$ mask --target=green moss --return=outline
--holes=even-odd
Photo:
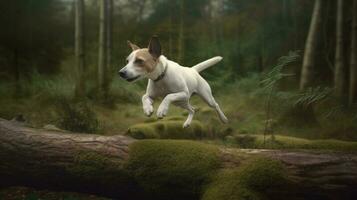
[[[105,193],[112,195],[115,190],[115,196],[126,195],[131,194],[133,190],[137,191],[141,189],[135,185],[133,178],[124,167],[124,163],[120,161],[111,159],[110,157],[104,156],[95,152],[81,152],[75,155],[73,164],[66,167],[66,172],[60,177],[55,181],[61,181],[62,179],[67,181],[71,181],[71,185],[76,188],[84,189],[90,191],[93,186],[97,190],[101,190]]]
[[[112,169],[116,167],[116,166],[119,167],[118,164],[113,163],[110,159],[99,154],[94,152],[82,152],[75,155],[74,160],[74,165],[68,166],[68,170],[74,174],[78,176],[82,176],[84,177],[89,175],[92,176],[106,169],[108,169],[108,165]]]
[[[238,168],[234,169],[225,169],[217,173],[214,177],[212,182],[207,187],[204,193],[203,192],[202,200],[252,200],[265,199],[264,192],[271,188],[278,187],[283,184],[287,183],[287,173],[285,169],[282,164],[278,161],[269,159],[270,158],[259,157],[248,161]]]
[[[182,128],[183,122],[178,120],[176,118],[172,119],[162,120],[146,123],[143,123],[134,125],[129,128],[126,134],[137,139],[196,139],[204,137],[206,135],[207,131],[199,121],[193,121],[190,127],[186,128]]]
[[[273,140],[270,135],[266,136],[265,145],[264,143],[264,139],[263,135],[249,134],[229,136],[228,135],[225,139],[226,144],[229,144],[243,148],[260,148],[283,149],[306,149],[321,150],[334,151],[353,152],[357,152],[357,142],[344,141],[332,139],[321,139],[317,140],[300,138],[287,136],[275,135]]]
[[[218,150],[216,147],[191,141],[159,140],[144,140],[142,141],[136,142],[130,146],[130,157],[126,167],[134,177],[138,183],[146,192],[150,196],[154,198],[165,199],[186,199],[197,198],[201,191],[201,187],[216,170],[219,166]]]
[[[330,139],[312,140],[293,137],[286,136],[282,136],[276,135],[274,141],[269,140],[270,137],[266,137],[268,138],[266,145],[266,148],[287,149],[310,149],[323,150],[344,151],[349,151],[347,152],[357,151],[357,142],[350,142]],[[263,137],[259,136],[257,141],[255,145],[257,147],[263,148]]]
[[[226,169],[219,172],[214,178],[212,182],[206,189],[201,199],[204,200],[256,200],[260,199],[259,194],[241,184],[239,180],[240,173],[239,170],[233,169]]]
[[[285,183],[287,179],[287,172],[286,170],[280,161],[274,160],[268,158],[262,157],[258,157],[260,158],[255,158],[242,166],[240,169],[240,174],[239,178],[241,183],[247,187],[253,189],[261,191],[276,187]]]

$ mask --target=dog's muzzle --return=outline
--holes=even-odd
[[[127,78],[127,74],[126,71],[124,71],[120,70],[119,72],[119,76],[125,79]]]
[[[124,70],[120,70],[119,72],[119,76],[129,82],[131,82],[139,78],[140,76],[140,75],[133,77],[128,77],[128,75],[126,71]]]

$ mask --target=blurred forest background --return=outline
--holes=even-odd
[[[185,0],[15,0],[0,2],[0,23],[3,27],[0,36],[0,118],[24,120],[35,127],[54,126],[72,131],[108,134],[131,134],[141,137],[153,130],[149,125],[158,123],[155,118],[147,119],[142,112],[140,99],[145,89],[146,81],[130,84],[118,78],[117,72],[125,63],[125,58],[131,52],[126,43],[127,39],[142,47],[146,46],[151,36],[157,34],[160,38],[165,56],[185,66],[190,66],[216,55],[223,56],[224,61],[202,74],[210,83],[218,101],[230,120],[228,125],[219,124],[216,114],[198,99],[191,99],[198,110],[195,123],[190,129],[182,130],[183,111],[172,107],[167,121],[176,122],[165,124],[166,131],[195,132],[199,131],[213,138],[229,139],[237,135],[256,134],[271,134],[290,135],[307,138],[331,138],[349,140],[357,140],[356,96],[357,92],[356,39],[357,35],[356,0]]]
[[[197,139],[202,142],[241,148],[259,148],[300,149],[356,151],[357,145],[357,0],[16,0],[6,1],[2,0],[0,6],[0,118],[25,122],[28,126],[53,130],[63,129],[68,131],[109,135],[124,134],[139,139],[153,138],[174,139]],[[184,66],[191,66],[214,56],[223,56],[223,61],[201,74],[210,83],[215,97],[230,121],[227,125],[221,124],[215,112],[195,96],[190,101],[197,110],[192,126],[184,130],[181,125],[188,113],[171,105],[168,117],[159,121],[155,115],[148,119],[142,111],[141,98],[146,88],[146,79],[133,84],[119,78],[117,71],[125,65],[125,59],[131,51],[125,41],[129,40],[141,47],[146,47],[150,38],[155,34],[160,38],[164,55]],[[12,189],[0,189],[0,199],[105,199],[88,195],[45,192],[16,187]],[[160,100],[155,102],[156,109]]]

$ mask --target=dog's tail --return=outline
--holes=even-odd
[[[194,69],[198,72],[200,72],[214,65],[219,62],[223,59],[221,56],[217,56],[212,58],[195,65],[195,66],[191,67]]]

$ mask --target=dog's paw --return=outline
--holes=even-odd
[[[186,122],[183,124],[183,128],[187,128],[190,127],[190,122]]]
[[[226,116],[221,116],[220,118],[222,122],[222,123],[227,124],[229,121]]]
[[[160,104],[160,105],[157,111],[157,116],[160,120],[161,119],[165,116],[167,115],[168,110],[168,106],[164,104]]]
[[[145,105],[147,106],[143,106],[143,109],[146,116],[150,117],[154,111],[154,109],[152,105]]]

